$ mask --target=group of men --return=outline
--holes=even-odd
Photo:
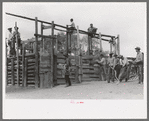
[[[14,27],[14,31],[12,34],[12,28],[8,28],[9,34],[8,38],[6,44],[7,42],[8,54],[10,57],[15,57],[16,55],[16,48],[17,50],[16,46],[17,48],[16,36],[18,40],[18,48],[21,48],[21,40],[20,33],[18,31],[19,28],[18,27]]]
[[[117,84],[118,84],[124,80],[125,78],[125,82],[127,82],[129,78],[130,68],[131,67],[130,64],[132,64],[137,65],[138,69],[139,82],[138,82],[139,84],[143,83],[143,54],[140,50],[140,47],[136,47],[135,49],[137,53],[137,55],[135,61],[130,62],[129,63],[127,58],[121,55],[117,55],[112,53],[109,54],[109,59],[108,57],[107,63],[105,57],[104,58],[104,54],[100,54],[101,59],[99,60],[97,59],[96,61],[99,65],[100,66],[100,70],[98,71],[102,72],[104,80],[106,81],[106,79],[109,84],[111,80],[113,83],[115,79],[117,80]],[[108,68],[106,71],[107,65],[108,63]]]
[[[91,23],[89,28],[88,29],[88,34],[92,39],[95,35],[97,30],[97,28],[93,27],[93,24]],[[72,18],[70,20],[71,24],[67,26],[70,26],[68,30],[69,30],[70,33],[73,33],[74,31],[75,29],[76,31],[75,24]]]

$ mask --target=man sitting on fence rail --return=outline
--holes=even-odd
[[[73,33],[76,28],[75,27],[75,23],[74,23],[72,18],[70,19],[71,25],[67,25],[71,27],[68,29],[71,34]]]
[[[91,38],[95,37],[95,36],[97,29],[98,28],[93,27],[93,24],[90,24],[90,27],[88,29],[88,34]]]

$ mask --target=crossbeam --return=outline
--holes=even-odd
[[[56,37],[49,36],[37,34],[33,34],[36,36],[46,38],[56,39]]]
[[[10,13],[8,13],[6,12],[7,15],[9,15],[21,18],[33,21],[35,21],[35,19],[23,16]],[[113,38],[117,38],[114,36],[109,35],[101,34],[101,36]],[[84,34],[88,34],[90,33],[83,30],[79,30],[79,33]],[[55,26],[67,29],[67,27],[57,24],[54,24]],[[38,20],[36,21],[48,24],[52,24],[52,23],[40,20]],[[98,35],[100,34],[96,34],[94,35]],[[76,28],[75,30],[77,30]]]

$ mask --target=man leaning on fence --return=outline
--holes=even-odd
[[[138,67],[138,72],[139,80],[138,84],[144,83],[143,82],[143,54],[140,50],[142,49],[140,47],[136,47],[135,49],[137,53],[136,60],[135,58],[134,65],[135,63]]]

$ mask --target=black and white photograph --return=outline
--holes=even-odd
[[[3,43],[2,47],[3,53],[3,78],[2,82],[3,100],[3,118],[6,119],[141,119],[147,119],[147,4],[143,2],[69,2],[2,2],[2,21]]]

